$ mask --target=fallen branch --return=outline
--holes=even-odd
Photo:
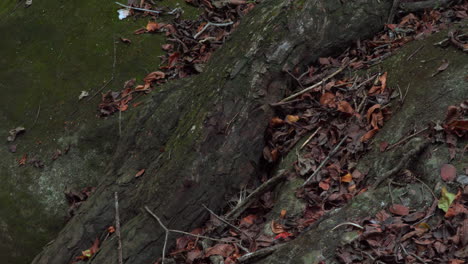
[[[417,132],[406,137],[391,145],[386,148],[386,151],[388,151],[392,149],[414,137],[428,130],[428,128],[424,128]],[[406,98],[406,95],[405,96]]]
[[[346,140],[348,136],[344,136],[343,138],[329,154],[322,162],[317,168],[313,174],[303,183],[302,187],[303,187],[309,183],[320,171],[321,169],[328,161],[337,151]]]
[[[223,23],[215,23],[209,22],[204,26],[202,30],[201,30],[192,37],[195,39],[196,39],[210,26],[214,26],[223,27],[228,26],[233,24],[232,20],[231,22]]]
[[[254,261],[267,256],[271,254],[275,251],[287,244],[279,244],[270,247],[264,248],[254,252],[246,254],[237,259],[239,263],[245,263],[254,262]]]
[[[346,68],[347,68],[349,64],[357,60],[355,58],[353,59],[347,63],[346,63],[336,71],[323,79],[319,82],[298,92],[287,97],[280,101],[281,102],[285,102],[295,98],[305,93],[310,91],[326,82],[328,80],[332,78],[341,72]]]
[[[115,213],[116,211],[115,220],[116,230],[116,234],[118,241],[118,262],[119,264],[123,264],[122,244],[121,240],[120,223],[119,209],[118,198],[118,193],[116,192],[114,193],[115,203]]]
[[[321,127],[317,128],[315,132],[311,134],[311,136],[301,145],[300,150],[302,150],[310,141],[320,130],[323,127],[319,126]]]
[[[228,243],[238,242],[237,241],[213,238],[201,235],[198,235],[183,231],[172,229],[167,228],[162,222],[158,216],[154,213],[146,206],[145,205],[145,210],[154,218],[158,221],[159,225],[163,228],[165,232],[165,236],[163,249],[162,256],[162,264],[164,264],[165,259],[165,255],[169,234],[170,233],[176,233],[191,236],[193,237],[206,239],[215,241],[219,242]]]
[[[123,7],[126,7],[127,8],[136,10],[141,11],[156,13],[158,14],[162,12],[160,11],[152,10],[140,8],[130,6],[122,4],[123,3],[115,2],[117,4]]]
[[[226,217],[224,218],[231,219],[236,218],[244,211],[259,197],[266,192],[271,189],[286,178],[286,173],[279,173],[279,174],[273,177],[261,185],[250,194],[232,210],[224,216]]]

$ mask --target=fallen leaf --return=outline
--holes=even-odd
[[[19,166],[25,165],[27,161],[27,154],[24,154],[20,160],[18,162]]]
[[[164,51],[168,51],[172,49],[173,49],[173,44],[164,44],[161,46]]]
[[[455,199],[456,195],[447,191],[446,188],[447,187],[442,187],[441,193],[441,197],[438,202],[438,208],[446,212],[448,211],[450,206]]]
[[[160,71],[155,71],[150,73],[143,79],[145,83],[150,83],[156,80],[163,79],[165,78],[165,73]]]
[[[406,207],[406,206],[399,204],[393,204],[393,205],[389,207],[389,211],[394,214],[397,215],[401,216],[405,216],[409,214],[409,208]]]
[[[451,181],[455,180],[457,171],[455,167],[451,164],[444,164],[441,166],[440,173],[441,179],[447,182],[453,182]]]
[[[137,178],[141,176],[145,173],[145,169],[142,169],[136,173],[135,178]]]
[[[120,37],[121,42],[128,44],[131,44],[131,40],[127,38]]]
[[[142,34],[146,32],[147,31],[146,28],[142,28],[135,30],[133,33],[136,35]]]
[[[146,26],[147,33],[148,32],[154,32],[160,29],[160,25],[158,23],[151,21],[150,20]]]
[[[448,68],[449,64],[448,60],[444,59],[443,61],[442,59],[442,64],[438,67],[436,72],[432,74],[432,77],[436,76],[438,74],[443,71],[444,71]]]
[[[78,260],[86,260],[92,257],[99,249],[99,240],[100,239],[96,238],[93,244],[89,249],[82,251],[82,255],[75,258]]]
[[[376,104],[374,105],[368,109],[366,117],[368,122],[370,123],[371,122],[372,114],[379,109],[380,109],[381,105],[380,104]]]
[[[274,238],[275,240],[280,239],[284,239],[288,237],[292,236],[292,234],[288,232],[285,232],[281,233],[274,237],[276,238]]]
[[[375,134],[380,130],[377,128],[375,128],[369,131],[360,138],[361,143],[362,142],[366,142],[375,136]]]
[[[278,117],[274,117],[270,120],[269,125],[270,123],[270,127],[276,127],[281,125],[285,122],[280,118]]]
[[[341,177],[341,182],[345,182],[348,183],[352,181],[353,179],[351,174],[349,173],[345,174],[347,175]]]
[[[207,257],[215,255],[219,255],[225,257],[225,258],[229,256],[234,252],[234,248],[232,245],[228,244],[216,244],[215,246],[211,247],[206,250],[205,257]]]
[[[278,234],[285,232],[284,226],[279,223],[273,220],[272,219],[270,226],[273,233]]]
[[[115,231],[115,230],[114,226],[109,226],[107,230],[109,234],[110,233],[114,233]]]
[[[292,123],[294,123],[298,121],[300,119],[299,116],[295,115],[287,115],[286,118],[286,120]]]
[[[322,95],[320,99],[320,104],[326,106],[334,107],[335,105],[334,101],[335,97],[335,95],[333,93],[327,92],[323,94]]]
[[[284,209],[282,209],[280,213],[280,218],[283,219],[285,218],[287,211]]]
[[[354,113],[354,110],[350,104],[346,101],[340,101],[337,103],[338,107],[338,111],[345,113],[347,113],[351,115]]]

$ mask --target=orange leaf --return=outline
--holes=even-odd
[[[286,118],[286,120],[292,123],[296,122],[300,119],[299,116],[295,115],[287,115]]]
[[[334,99],[335,99],[335,95],[329,92],[323,93],[320,99],[320,104],[325,106],[329,106],[331,107],[335,106]]]
[[[350,173],[346,174],[347,175],[341,177],[341,182],[345,182],[348,183],[352,181],[352,175]]]
[[[350,104],[346,101],[339,101],[338,104],[338,111],[339,111],[350,114],[351,116],[354,112],[354,110]]]
[[[282,209],[280,213],[280,218],[283,219],[284,219],[285,216],[287,212],[285,209]]]
[[[282,233],[281,233],[276,236],[275,235],[275,240],[278,239],[282,238],[283,239],[287,238],[288,237],[292,236],[292,234],[288,232],[284,232]]]
[[[115,230],[114,226],[109,226],[107,230],[109,234],[110,233],[114,233],[115,231]]]
[[[360,141],[362,142],[366,142],[375,136],[375,135],[379,130],[380,129],[376,128],[374,129],[373,129],[369,131],[361,137]]]
[[[141,176],[145,173],[145,169],[142,169],[136,173],[135,178],[137,178]]]
[[[25,165],[27,161],[27,154],[24,154],[20,160],[18,162],[19,166]]]
[[[149,21],[146,27],[147,32],[155,32],[155,31],[159,30],[160,26],[158,23],[151,21]]]

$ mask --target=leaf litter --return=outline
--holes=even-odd
[[[272,192],[268,192],[246,210],[240,218],[231,220],[232,227],[223,229],[221,234],[214,231],[223,224],[213,216],[203,227],[192,230],[192,234],[222,237],[223,241],[205,248],[196,237],[186,235],[178,238],[170,254],[177,263],[211,263],[210,257],[219,256],[227,263],[235,263],[244,254],[293,239],[327,212],[344,205],[355,196],[368,190],[364,181],[366,173],[355,169],[356,162],[369,148],[369,143],[392,115],[388,106],[396,91],[385,82],[391,73],[381,72],[375,75],[348,77],[337,75],[300,96],[296,101],[274,105],[277,115],[270,120],[266,135],[266,145],[263,152],[264,158],[268,163],[274,163],[293,149],[299,141],[312,131],[316,131],[306,145],[306,154],[299,157],[288,177],[307,177],[328,157],[329,160],[312,181],[297,190],[296,195],[308,204],[299,218],[286,216],[286,207],[275,220],[267,222],[265,216],[274,205]],[[468,222],[466,218],[468,190],[466,186],[455,194],[448,192],[445,188],[432,206],[421,211],[413,211],[402,204],[394,204],[376,215],[348,225],[348,229],[359,229],[360,235],[356,241],[337,249],[337,255],[343,263],[371,263],[377,260],[398,263],[437,260],[450,263],[463,263],[466,253]],[[161,47],[167,54],[162,57],[162,67],[144,77],[143,84],[137,84],[135,79],[127,81],[121,91],[104,93],[99,108],[102,116],[108,116],[117,111],[126,111],[136,96],[149,93],[158,85],[173,79],[182,78],[202,72],[203,66],[210,58],[213,51],[220,47],[238,24],[239,18],[253,8],[256,4],[243,1],[227,1],[223,4],[202,0],[185,0],[189,3],[203,9],[204,14],[196,21],[181,20],[177,15],[173,23],[157,23],[158,14],[129,10],[132,16],[151,18],[146,27],[135,30],[135,34],[161,33],[166,35],[169,42]],[[368,40],[359,41],[338,57],[319,58],[317,62],[307,66],[307,71],[302,73],[297,69],[289,74],[294,76],[300,87],[310,86],[331,75],[336,69],[348,65],[351,70],[364,69],[379,63],[409,41],[423,38],[433,33],[446,28],[448,23],[467,17],[468,3],[452,7],[448,11],[431,10],[419,15],[409,14],[401,18],[399,24],[388,24],[385,31]],[[451,150],[451,158],[455,158],[457,138],[466,136],[468,125],[466,118],[468,101],[459,105],[449,107],[446,119],[440,130],[434,129],[430,133],[439,134],[438,140],[447,144]],[[462,33],[450,31],[447,41],[466,51],[465,38]],[[453,168],[445,166],[440,170],[443,181],[451,182],[454,178]],[[435,213],[436,207],[446,214],[441,217],[438,213],[436,224],[424,222]],[[224,27],[207,27],[206,18],[214,23],[234,22]],[[345,143],[333,156],[329,157],[335,145],[345,137]],[[436,74],[446,70],[450,62],[444,61],[437,68]],[[155,5],[142,0],[138,7],[150,9]],[[389,144],[383,141],[380,146],[381,151],[386,151]],[[266,226],[274,235],[265,235],[262,231]],[[82,203],[81,198],[73,198],[73,203]],[[143,168],[134,177],[140,177],[144,172]],[[87,257],[89,252],[85,251],[79,258]],[[130,40],[121,38],[129,44]]]

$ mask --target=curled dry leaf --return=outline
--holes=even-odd
[[[451,164],[444,164],[441,166],[440,173],[441,179],[447,182],[453,182],[451,181],[455,180],[457,171],[455,167]]]
[[[350,104],[346,101],[340,101],[336,104],[338,104],[338,111],[352,115],[353,113],[354,115],[354,110]]]
[[[155,71],[150,73],[143,79],[145,83],[150,83],[156,80],[163,79],[165,78],[165,73],[160,71]]]
[[[377,105],[374,105],[368,109],[366,117],[368,122],[370,123],[371,121],[372,115],[373,113],[381,108],[381,105],[379,104],[375,104]]]
[[[219,255],[224,257],[225,258],[229,256],[234,252],[234,248],[232,245],[228,244],[217,244],[212,247],[211,247],[206,250],[205,257],[207,257],[215,255]]]
[[[272,232],[276,234],[279,234],[285,232],[284,226],[279,223],[273,220],[272,220],[270,225],[271,227]]]
[[[131,44],[131,40],[127,38],[120,37],[121,42],[128,44]]]
[[[399,204],[392,204],[394,205],[390,206],[389,211],[394,214],[397,215],[401,216],[405,216],[409,214],[409,208],[403,205]]]
[[[270,123],[270,127],[274,127],[281,126],[284,122],[283,120],[277,117],[274,117],[270,120],[269,125]]]
[[[432,74],[432,77],[436,76],[438,74],[447,69],[449,65],[449,61],[445,59],[443,61],[442,59],[442,64],[438,67],[436,72]]]

